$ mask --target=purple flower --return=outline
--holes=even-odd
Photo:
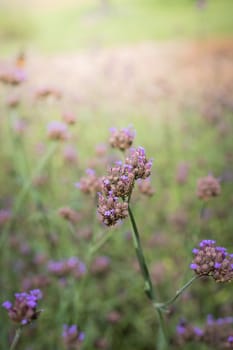
[[[198,266],[197,264],[192,263],[191,265],[190,263],[190,268],[194,270],[196,270]]]
[[[73,325],[69,326],[65,324],[63,327],[63,331],[62,335],[64,343],[67,348],[75,348],[79,349],[80,343],[82,343],[84,341],[85,335],[84,333],[79,331],[78,327],[75,325]]]
[[[198,336],[202,336],[204,334],[203,330],[197,327],[194,327],[194,333]]]
[[[32,290],[28,293],[24,292],[20,293],[15,293],[15,300],[13,305],[10,301],[6,301],[1,305],[8,311],[8,315],[10,319],[14,322],[19,323],[23,325],[25,325],[29,323],[38,318],[40,311],[37,310],[37,304],[38,300],[42,298],[42,294],[40,290],[38,289],[34,289],[36,290]]]
[[[2,303],[2,306],[7,310],[11,309],[12,305],[13,304],[9,301],[6,301]]]
[[[228,339],[227,339],[230,344],[233,344],[233,336],[229,336]]]

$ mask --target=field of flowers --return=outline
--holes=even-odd
[[[230,38],[217,38],[213,37],[207,40],[171,41],[165,43],[143,42],[122,47],[97,48],[76,53],[64,52],[54,55],[16,50],[12,55],[12,44],[6,57],[0,59],[0,135],[1,145],[0,160],[2,169],[0,177],[0,303],[0,349],[21,350],[90,350],[94,349],[119,350],[183,350],[233,349],[233,214],[233,144],[232,140],[233,124],[233,47]],[[205,2],[199,1],[197,11],[204,11]]]

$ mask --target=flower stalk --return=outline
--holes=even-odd
[[[12,350],[16,349],[16,346],[20,338],[22,331],[22,327],[20,327],[16,330],[15,335],[10,347],[10,350]]]
[[[143,251],[140,239],[140,237],[139,233],[133,213],[129,205],[128,207],[129,215],[131,223],[133,230],[133,239],[137,257],[144,280],[145,287],[145,292],[148,297],[152,302],[155,307],[156,312],[157,314],[159,325],[159,349],[165,349],[167,343],[166,328],[165,330],[164,318],[161,309],[157,307],[155,290],[154,289],[146,262]]]

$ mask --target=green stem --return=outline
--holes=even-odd
[[[140,267],[145,283],[145,291],[148,297],[151,301],[154,301],[156,297],[155,296],[154,288],[153,287],[149,272],[145,259],[143,252],[139,234],[135,220],[131,209],[129,205],[128,207],[129,215],[131,222],[133,230],[133,239],[137,257]]]
[[[30,178],[24,185],[18,195],[14,204],[12,214],[12,219],[8,222],[10,223],[6,224],[2,233],[0,241],[0,246],[2,246],[6,240],[7,234],[12,227],[14,223],[14,220],[25,199],[29,192],[34,178],[41,173],[41,172],[46,165],[48,161],[52,156],[57,148],[57,144],[53,143],[48,150],[48,151],[45,155],[41,160],[41,161],[38,165]]]
[[[56,143],[53,143],[46,154],[36,168],[32,176],[28,181],[23,187],[15,203],[14,209],[13,213],[16,214],[21,206],[30,189],[34,178],[39,175],[47,163],[48,161],[54,153],[56,149],[57,145]]]
[[[13,340],[10,347],[10,350],[14,350],[15,349],[20,337],[22,332],[22,328],[21,327],[17,329]]]
[[[90,248],[90,252],[89,253],[90,257],[98,250],[109,240],[112,235],[112,232],[111,232],[107,234],[102,235],[104,236],[102,237]]]
[[[154,304],[154,306],[160,309],[166,309],[166,307],[174,303],[179,296],[192,284],[195,280],[199,278],[199,276],[195,275],[181,288],[176,292],[175,296],[170,299],[167,301],[163,303],[158,303]]]
[[[167,344],[166,330],[165,327],[163,315],[160,308],[157,307],[155,292],[153,286],[148,268],[146,262],[145,258],[144,256],[139,233],[134,216],[130,207],[129,205],[128,207],[129,215],[131,223],[133,230],[133,239],[137,257],[144,280],[145,287],[145,291],[148,297],[153,303],[154,306],[157,313],[158,320],[160,329],[159,330],[159,349],[165,349]]]

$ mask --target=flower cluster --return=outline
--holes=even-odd
[[[71,275],[75,277],[75,278],[79,278],[86,274],[86,265],[80,260],[76,257],[71,257],[71,258],[58,261],[49,261],[48,266],[48,271],[58,277],[65,277]]]
[[[69,136],[68,131],[67,125],[65,123],[58,121],[53,121],[49,123],[47,128],[48,136],[50,139],[54,140],[58,140],[62,141],[67,140]]]
[[[107,176],[102,178],[102,184],[101,189],[103,194],[107,195],[111,194],[113,196],[119,197],[123,199],[124,199],[130,195],[134,184],[135,178],[130,166],[126,164],[122,164],[121,162],[117,162],[116,166],[112,167],[109,171]]]
[[[75,115],[71,112],[64,112],[62,116],[63,119],[66,124],[71,125],[75,124],[76,123],[76,119]]]
[[[79,331],[77,326],[75,325],[73,325],[69,326],[65,324],[63,327],[63,331],[62,335],[65,347],[70,350],[72,349],[76,350],[80,349],[81,345],[85,338],[85,334],[84,333]]]
[[[126,158],[125,163],[119,162],[108,171],[108,175],[102,178],[101,191],[98,198],[98,212],[100,215],[102,222],[108,226],[115,225],[118,221],[127,217],[128,215],[128,203],[136,180],[141,179],[145,179],[150,176],[152,162],[146,158],[145,151],[142,147],[138,147],[138,148],[130,150],[129,154]]]
[[[37,99],[41,99],[49,97],[52,97],[56,99],[60,99],[62,96],[61,92],[58,89],[49,87],[42,87],[38,88],[35,94],[35,96]]]
[[[95,258],[91,265],[91,270],[92,274],[97,275],[103,275],[109,270],[110,264],[110,258],[107,256],[99,256]]]
[[[66,145],[64,149],[63,150],[63,158],[66,163],[71,164],[75,164],[77,163],[78,155],[77,157],[77,152],[74,146],[70,145]]]
[[[71,208],[69,207],[61,207],[58,212],[61,217],[70,222],[74,224],[80,221],[80,214]]]
[[[209,175],[205,177],[199,179],[197,185],[197,194],[198,198],[205,200],[207,200],[211,198],[219,195],[221,191],[219,180],[212,176],[213,175]]]
[[[154,192],[155,192],[154,189],[153,189],[149,178],[148,178],[144,180],[139,180],[138,183],[138,187],[140,192],[145,195],[149,197],[153,196]]]
[[[176,335],[175,342],[181,346],[188,342],[193,341],[204,343],[211,348],[222,349],[233,349],[233,328],[232,330],[233,322],[233,317],[227,317],[215,319],[212,315],[208,315],[206,322],[202,328],[196,327],[184,320],[180,321],[176,328]]]
[[[115,128],[113,128],[109,131],[111,132],[111,136],[109,140],[110,145],[114,148],[118,148],[119,150],[124,151],[131,147],[132,144],[135,136],[135,132],[131,129],[129,128],[125,128],[118,130]]]
[[[25,71],[19,68],[14,68],[16,67],[9,69],[0,72],[0,82],[10,85],[18,85],[25,81],[26,80],[26,76]]]
[[[233,254],[229,254],[226,249],[227,248],[216,246],[216,242],[212,240],[204,240],[199,244],[199,248],[194,248],[193,253],[195,256],[190,268],[194,270],[197,275],[202,276],[211,276],[218,282],[229,282],[233,280]]]
[[[11,219],[12,215],[11,211],[7,209],[0,209],[0,226],[5,224]]]
[[[99,192],[98,201],[98,213],[100,214],[102,222],[106,225],[109,226],[115,225],[118,221],[127,217],[128,215],[128,204],[127,202],[123,202],[117,197],[110,194],[106,197],[100,193]]]
[[[8,312],[9,317],[13,322],[18,323],[22,325],[30,324],[33,320],[37,319],[40,313],[40,310],[37,310],[37,306],[38,300],[42,298],[42,294],[40,290],[38,289],[34,289],[36,290],[32,290],[28,293],[24,292],[20,293],[15,293],[15,300],[13,305],[10,301],[5,301],[2,305]]]
[[[134,175],[135,180],[140,179],[145,179],[151,175],[152,160],[148,160],[146,156],[145,151],[143,147],[139,147],[135,149],[131,149],[130,154],[127,158],[126,156],[125,164],[129,165],[130,170]]]
[[[88,194],[96,194],[100,189],[100,180],[93,169],[87,169],[86,172],[87,176],[84,177],[80,179],[80,182],[75,184],[76,187],[80,189],[83,193]]]

